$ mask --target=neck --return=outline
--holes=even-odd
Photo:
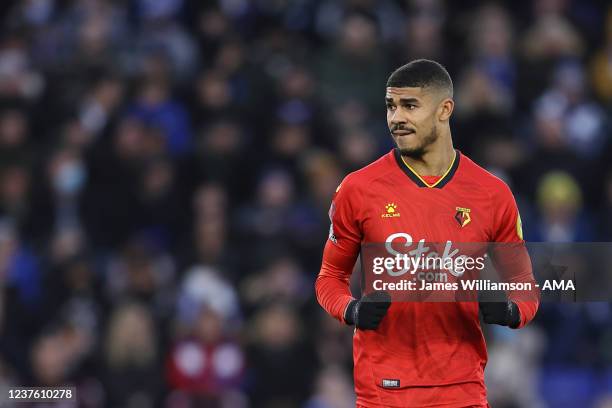
[[[427,176],[440,176],[444,175],[455,159],[455,152],[450,135],[450,131],[448,131],[438,137],[437,141],[428,147],[427,151],[422,156],[417,158],[406,156],[402,156],[404,161],[415,171],[420,175]]]

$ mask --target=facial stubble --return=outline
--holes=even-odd
[[[412,148],[402,148],[398,147],[402,156],[414,159],[422,159],[423,155],[427,152],[427,148],[437,141],[438,137],[437,126],[434,124],[432,127],[431,131],[428,135],[424,137],[420,145],[416,147]]]

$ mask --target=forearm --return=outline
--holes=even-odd
[[[322,263],[320,272],[316,280],[315,287],[316,296],[319,303],[330,315],[344,323],[344,313],[348,304],[353,298],[350,291],[349,282],[358,253],[358,247],[347,249],[341,248],[334,244],[328,241],[324,250]]]
[[[504,282],[521,284],[525,288],[521,290],[508,291],[508,299],[517,305],[520,315],[520,320],[519,325],[515,328],[521,328],[528,324],[535,316],[539,306],[539,290],[536,286],[536,282],[532,271],[532,266],[528,251],[523,243],[517,243],[502,245],[495,258],[497,268]]]
[[[344,281],[334,277],[321,274],[317,277],[315,285],[317,300],[324,310],[332,316],[342,322],[344,322],[344,314],[347,306],[353,298],[350,292],[348,281]]]

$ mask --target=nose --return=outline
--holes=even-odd
[[[391,125],[396,126],[400,124],[406,125],[406,120],[404,116],[403,115],[399,113],[400,109],[396,109],[392,114],[389,121]]]

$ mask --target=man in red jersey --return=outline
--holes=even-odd
[[[389,77],[386,90],[387,122],[397,147],[373,163],[348,175],[337,189],[330,210],[331,225],[316,286],[317,300],[327,312],[342,322],[354,326],[354,376],[358,407],[488,407],[483,373],[487,360],[487,351],[479,320],[479,308],[485,322],[520,329],[534,318],[539,301],[519,299],[508,293],[509,301],[493,303],[459,302],[434,303],[392,302],[387,292],[374,292],[357,300],[350,294],[349,279],[362,245],[370,243],[383,243],[401,239],[401,243],[436,242],[486,243],[491,242],[511,243],[524,247],[519,214],[512,193],[504,182],[477,165],[453,147],[449,122],[454,107],[452,82],[445,68],[432,60],[415,60],[397,69]],[[515,280],[534,283],[530,262],[518,262],[511,271]]]

